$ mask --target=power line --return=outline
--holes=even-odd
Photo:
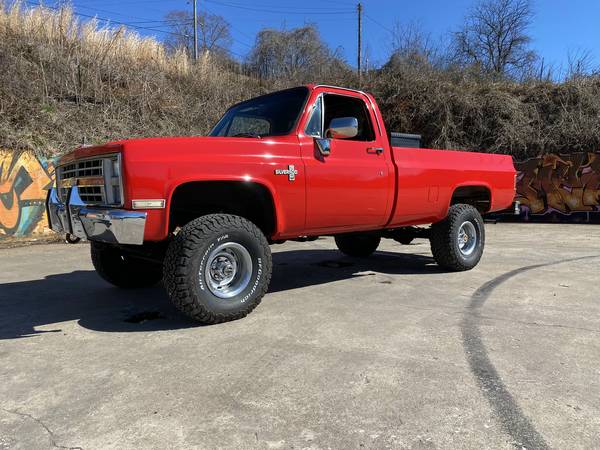
[[[115,20],[104,17],[74,11],[73,14],[79,17],[96,20],[110,24],[125,26],[134,29],[174,36],[189,38],[190,35],[163,29],[176,23],[187,24],[183,21],[163,20],[152,20],[108,10],[84,5],[71,5],[73,8],[100,11],[108,14],[140,20],[134,21]],[[205,0],[203,1],[226,7],[250,11],[278,14],[287,14],[308,15],[316,12],[320,15],[338,15],[337,20],[351,20],[350,17],[339,17],[339,15],[349,16],[355,14],[351,9],[346,10],[322,9],[313,9],[305,12],[301,9],[296,8],[283,10],[272,8],[262,4],[251,3],[252,6],[231,1]],[[40,3],[40,0],[25,0],[24,3],[34,6],[60,11],[58,7]],[[147,3],[165,3],[165,0],[148,0],[144,1],[120,1],[119,5]],[[215,47],[241,58],[246,56],[229,49],[215,45]],[[231,37],[232,41],[250,49],[254,47],[253,45],[235,38]],[[231,28],[251,39],[251,36],[229,24]],[[205,8],[205,11],[218,16],[213,12]],[[376,21],[365,14],[371,21]],[[341,5],[343,2],[334,2]],[[194,22],[190,20],[190,24]]]
[[[136,19],[140,19],[143,21],[126,22],[130,25],[137,24],[151,24],[170,26],[175,23],[180,24],[186,24],[184,23],[194,24],[194,19],[191,19],[189,22],[183,21],[165,20],[155,21],[135,16],[119,13],[112,11],[101,9],[78,5],[73,5],[74,8],[77,9],[81,8],[89,10],[102,12],[123,17],[128,17]],[[234,42],[250,48],[254,46],[248,43],[232,38]],[[230,23],[229,25],[232,29],[233,28]],[[205,7],[204,10],[209,12]]]
[[[394,31],[382,24],[367,14],[365,12],[365,17],[371,21],[385,30],[392,34],[396,34]]]
[[[134,19],[138,19],[142,21],[151,22],[156,22],[149,19],[135,16],[128,15],[116,12],[98,8],[81,5],[74,5],[75,4],[72,5],[74,9],[84,9],[94,11],[103,12],[105,13],[123,17],[129,17]],[[60,1],[56,2],[54,3],[58,3],[60,6]]]
[[[93,19],[109,23],[130,27],[136,29],[154,31],[166,34],[178,36],[187,37],[179,33],[162,30],[156,28],[140,26],[125,22],[104,18],[97,16],[80,13],[74,11],[73,14],[76,16],[91,19]],[[34,6],[48,9],[56,11],[61,11],[61,8],[43,4],[29,0],[25,0],[25,3],[29,4],[30,6]]]
[[[80,13],[74,11],[73,14],[79,17],[106,22],[108,24],[115,24],[139,30],[146,30],[176,36],[188,38],[189,36],[184,34],[163,30],[157,28],[140,26],[125,22],[113,20],[96,16]],[[60,11],[61,8],[46,5],[29,0],[24,0],[28,5],[38,7],[49,9],[55,11]],[[245,56],[215,44],[215,47],[223,51],[228,52],[243,59],[245,58]]]
[[[254,39],[254,37],[235,27],[231,24],[228,25],[232,28],[231,29],[235,30],[242,35],[249,39]],[[213,11],[205,7],[204,10],[211,14],[215,16],[219,16],[219,14],[217,14]]]
[[[276,14],[284,14],[307,15],[314,14],[315,10],[300,11],[298,10],[293,11],[287,10],[278,10],[263,8],[258,8],[250,7],[238,4],[228,3],[222,2],[215,0],[204,0],[207,2],[231,8],[239,9],[257,12],[262,12]],[[349,14],[353,14],[352,10],[338,11],[323,11],[319,10],[318,14],[332,15]]]

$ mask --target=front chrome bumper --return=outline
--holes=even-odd
[[[143,244],[145,226],[147,213],[143,212],[87,206],[81,200],[77,186],[70,188],[67,202],[63,203],[60,199],[56,188],[52,188],[48,193],[46,202],[49,226],[52,230],[61,233],[68,233],[78,238],[109,243],[139,245]]]

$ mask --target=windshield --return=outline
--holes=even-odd
[[[279,136],[289,134],[294,128],[303,108],[308,96],[308,87],[298,87],[255,98],[236,105],[229,109],[208,136],[253,137]]]

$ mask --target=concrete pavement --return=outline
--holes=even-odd
[[[241,321],[206,327],[189,322],[171,306],[161,287],[123,292],[103,282],[92,270],[88,245],[46,245],[0,250],[0,450],[60,448],[106,449],[151,448],[394,448],[433,449],[596,448],[600,431],[600,303],[598,285],[600,258],[600,227],[581,225],[488,224],[486,254],[477,268],[465,273],[442,273],[433,261],[426,240],[407,246],[384,240],[378,253],[366,260],[354,260],[338,253],[331,238],[274,246],[274,272],[271,290],[252,314]]]

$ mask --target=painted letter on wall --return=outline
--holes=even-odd
[[[600,153],[574,153],[567,155],[548,154],[521,162],[516,162],[515,166],[518,172],[516,200],[520,201],[522,210],[526,219],[537,218],[541,220],[545,217],[549,220],[596,222],[600,220]]]
[[[18,152],[4,149],[0,149],[0,239],[2,235],[17,236],[25,236],[35,232],[43,232],[47,225],[45,206],[46,194],[54,179],[54,166],[52,160],[44,160],[37,157],[30,151]]]

